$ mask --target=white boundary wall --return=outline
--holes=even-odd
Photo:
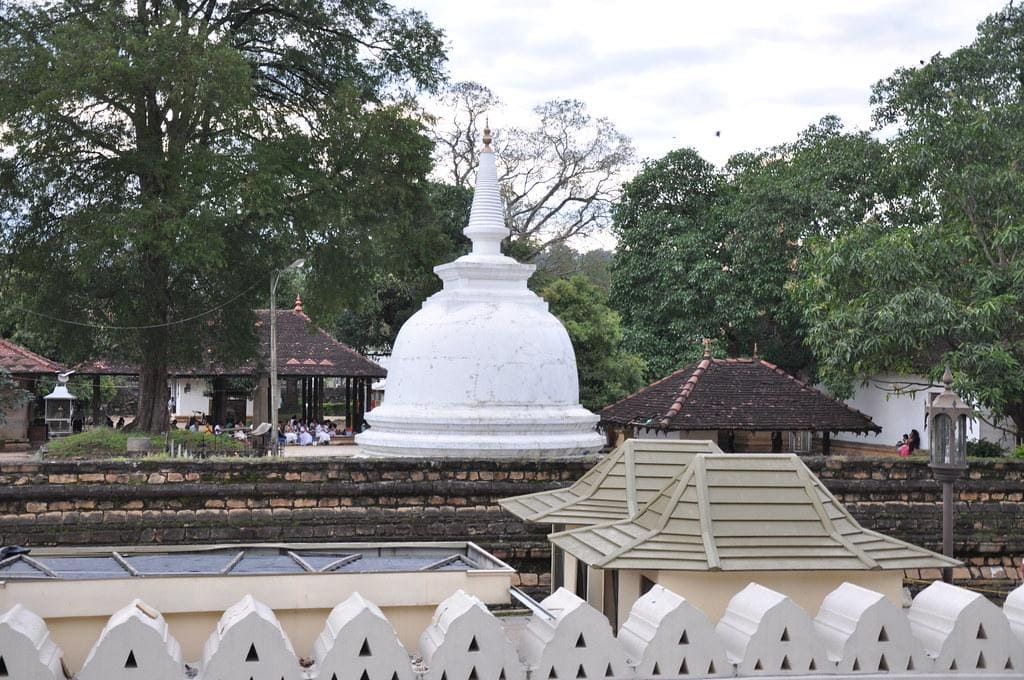
[[[782,594],[753,583],[735,595],[715,628],[702,613],[676,594],[659,587],[637,600],[617,639],[601,614],[564,588],[541,602],[516,643],[508,638],[497,619],[473,598],[459,591],[438,606],[437,614],[421,640],[419,656],[410,658],[379,609],[356,594],[335,608],[313,650],[294,650],[273,611],[248,596],[227,610],[211,634],[202,660],[183,664],[179,645],[168,633],[161,614],[136,600],[114,615],[93,648],[85,669],[78,669],[77,679],[132,680],[240,679],[273,680],[579,680],[613,678],[792,677],[845,679],[866,678],[975,680],[1024,677],[1024,636],[1021,619],[1024,585],[1011,594],[1004,610],[968,590],[937,582],[921,592],[907,613],[899,611],[878,593],[845,583],[828,596],[815,619]],[[0,676],[22,680],[61,680],[60,651],[50,640],[44,621],[19,605],[0,616]]]

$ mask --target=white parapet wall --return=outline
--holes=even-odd
[[[741,675],[788,675],[827,674],[833,672],[835,665],[829,659],[812,622],[806,612],[785,595],[752,582],[732,598],[723,617],[716,626],[716,633],[725,646],[728,655]]]
[[[926,651],[934,660],[935,672],[985,672],[990,671],[1011,673],[1024,678],[1024,648],[1012,632],[1009,621],[1000,609],[981,595],[943,582],[935,582],[917,595],[907,615],[914,634],[922,643]]]
[[[184,671],[180,645],[170,634],[163,616],[138,599],[111,616],[77,676],[77,680],[106,680],[110,678],[123,678],[127,680],[178,680]]]
[[[863,678],[903,680],[976,680],[1024,677],[1024,641],[1020,637],[1024,585],[1010,595],[1003,610],[976,593],[937,582],[918,595],[909,611],[901,612],[879,593],[846,583],[829,595],[813,620],[785,596],[753,583],[735,596],[718,626],[680,596],[658,585],[637,600],[617,639],[602,614],[564,588],[540,603],[527,624],[507,626],[519,636],[506,636],[506,627],[475,597],[459,590],[437,607],[433,620],[421,636],[417,658],[411,658],[379,608],[356,593],[334,608],[313,648],[296,653],[272,610],[249,596],[225,611],[210,637],[202,659],[185,665],[161,614],[136,600],[112,615],[81,669],[62,669],[61,655],[43,620],[19,604],[0,616],[0,680],[188,680],[431,680],[576,680],[614,678],[673,680],[714,677],[795,677],[852,680]]]
[[[627,654],[635,675],[639,677],[672,676],[728,677],[733,675],[733,667],[727,658],[725,649],[706,615],[677,594],[656,584],[652,589],[638,599],[632,607],[629,617],[619,630],[618,640]]]
[[[825,645],[831,661],[837,663],[837,672],[886,672],[893,671],[922,672],[931,670],[932,664],[922,645],[913,635],[907,617],[882,594],[850,583],[844,583],[825,598],[814,622],[819,637]]]
[[[344,602],[338,605],[331,611],[323,631],[315,643],[313,656],[317,673],[316,680],[413,680],[413,675],[406,650],[399,640],[396,631],[378,607],[364,598],[358,593],[354,593]]]
[[[506,637],[502,625],[487,609],[483,602],[474,596],[459,590],[438,606],[431,623],[421,636],[419,646],[419,664],[423,680],[524,680],[525,672],[515,648]]]
[[[64,678],[61,661],[61,651],[50,638],[49,632],[43,619],[18,604],[0,617],[0,677],[16,678],[20,680],[58,680]]]
[[[250,596],[246,597],[226,611],[205,645],[199,676],[199,680],[298,680],[302,677],[300,665],[290,642],[273,611]]]
[[[530,670],[531,678],[538,680],[574,679],[581,680],[630,676],[631,672],[623,649],[614,636],[607,618],[576,595],[565,588],[560,588],[539,604],[545,613],[535,612],[522,635],[520,654]]]

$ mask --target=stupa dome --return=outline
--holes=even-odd
[[[526,287],[535,268],[501,254],[500,242],[508,236],[489,136],[486,129],[470,219],[464,233],[473,241],[472,253],[433,269],[444,284],[399,331],[388,366],[387,392],[382,404],[365,415],[371,428],[355,437],[360,450],[371,455],[484,457],[521,455],[550,456],[578,454],[598,450],[604,438],[594,430],[598,417],[579,405],[578,378],[574,352],[567,332],[542,299]]]

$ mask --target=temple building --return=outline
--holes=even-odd
[[[579,405],[579,386],[574,350],[565,328],[548,310],[547,304],[526,286],[535,268],[501,254],[500,245],[509,234],[505,223],[489,129],[485,132],[470,220],[463,233],[472,240],[472,253],[433,269],[444,284],[400,330],[390,359],[386,397],[382,405],[366,415],[372,429],[357,436],[356,442],[365,454],[394,456],[551,456],[579,454],[599,450],[604,438],[595,431],[598,417]]]
[[[782,452],[831,454],[831,433],[876,434],[882,430],[871,418],[796,378],[775,365],[760,358],[713,358],[707,341],[703,358],[602,409],[600,413],[600,425],[613,445],[632,437],[645,438],[714,440],[725,452]]]
[[[6,370],[12,379],[15,388],[32,393],[37,392],[36,383],[40,377],[46,376],[51,378],[65,369],[62,365],[33,352],[8,340],[0,339],[0,369]],[[43,415],[34,396],[13,408],[8,409],[0,420],[0,441],[27,442],[31,440],[37,445],[46,440],[46,426],[32,427],[32,422]]]
[[[364,413],[372,408],[371,384],[387,375],[385,369],[316,326],[303,310],[301,298],[297,298],[293,309],[276,309],[278,352],[277,361],[281,400],[279,412],[285,420],[293,415],[305,421],[319,421],[328,415],[344,416],[346,426],[356,431],[362,427]],[[193,416],[208,416],[215,422],[224,423],[228,421],[258,423],[270,421],[270,310],[256,310],[257,356],[251,360],[230,365],[210,360],[198,366],[176,366],[169,369],[169,392],[172,415],[181,424]],[[76,366],[77,373],[94,376],[94,422],[99,422],[99,376],[138,376],[138,366],[130,362],[101,358]]]

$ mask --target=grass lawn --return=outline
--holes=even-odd
[[[128,457],[127,444],[128,438],[149,437],[153,443],[150,453],[144,454],[131,454],[137,456],[158,454],[164,451],[166,440],[164,435],[146,435],[138,433],[131,433],[103,427],[53,440],[48,443],[45,458],[56,459],[97,459]],[[170,440],[175,444],[179,444],[192,451],[202,450],[230,455],[234,451],[244,450],[246,445],[225,435],[217,436],[180,430],[175,430],[170,433]]]

